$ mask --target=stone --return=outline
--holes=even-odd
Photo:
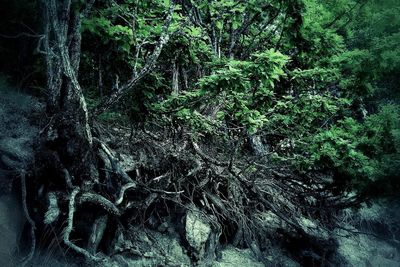
[[[258,261],[253,253],[250,249],[240,249],[230,246],[221,251],[221,256],[217,261],[213,262],[211,266],[214,267],[231,267],[235,266],[246,267],[262,267],[265,265]]]
[[[211,228],[208,222],[205,217],[201,213],[201,212],[196,209],[192,209],[187,213],[186,218],[185,225],[186,239],[198,258],[202,258],[205,252],[205,247],[206,243],[209,238],[211,232]]]
[[[319,239],[323,240],[327,240],[330,236],[328,232],[325,228],[321,226],[317,220],[309,220],[311,219],[305,217],[301,217],[298,221],[299,226],[301,227],[304,232],[311,236],[313,236]]]
[[[128,230],[119,229],[113,242],[114,249],[114,253],[118,253],[124,251],[133,251],[134,257],[125,256],[123,257],[119,255],[111,258],[110,263],[105,266],[180,266],[184,267],[192,265],[190,260],[182,246],[179,243],[177,235],[165,234],[155,231],[133,226]]]
[[[337,230],[339,246],[338,253],[346,262],[346,266],[371,266],[394,267],[398,267],[400,262],[400,256],[398,250],[391,245],[372,236],[359,234],[351,235],[346,231],[341,230]]]
[[[338,247],[337,253],[346,263],[343,265],[350,266],[373,266],[396,267],[400,266],[400,233],[397,226],[400,225],[400,216],[398,211],[400,207],[400,203],[398,200],[388,201],[389,202],[375,200],[368,205],[363,204],[361,208],[356,212],[347,211],[344,215],[346,219],[342,229],[335,229],[335,233],[337,237]],[[351,231],[342,230],[347,229]]]
[[[278,246],[272,246],[266,251],[265,252],[265,258],[268,262],[267,266],[276,266],[295,267],[300,267],[301,265],[286,255],[282,249]]]

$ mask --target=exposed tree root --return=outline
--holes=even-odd
[[[205,254],[196,260],[212,260],[215,256],[215,251],[221,243],[250,248],[265,263],[261,252],[272,237],[285,232],[289,237],[308,236],[312,239],[318,234],[306,224],[310,220],[321,222],[316,228],[329,232],[329,216],[333,215],[330,207],[348,206],[355,203],[353,199],[339,195],[334,195],[316,177],[297,174],[291,170],[290,166],[269,164],[263,157],[234,158],[231,154],[218,152],[213,145],[200,139],[195,140],[188,134],[183,134],[179,138],[154,131],[151,139],[146,132],[137,131],[129,145],[122,142],[125,135],[121,135],[120,147],[114,147],[118,152],[113,151],[107,144],[94,137],[93,153],[99,162],[91,162],[98,168],[98,176],[84,180],[79,179],[79,170],[68,170],[65,164],[55,164],[61,168],[59,185],[46,186],[48,195],[61,188],[72,193],[69,195],[55,194],[61,214],[66,214],[64,202],[68,202],[67,223],[63,238],[65,244],[74,251],[90,261],[96,262],[109,259],[121,253],[134,253],[137,249],[129,246],[125,248],[114,248],[110,240],[118,233],[109,233],[122,226],[128,228],[133,224],[162,230],[164,221],[175,221],[174,229],[184,238],[185,232],[181,230],[185,214],[195,206],[207,220],[212,230]],[[132,156],[128,174],[120,165],[116,155],[125,153]],[[79,246],[69,239],[73,229],[74,234],[82,239]],[[76,210],[80,210],[92,219],[90,225],[82,221],[81,214]],[[114,143],[119,137],[117,132],[112,134]],[[52,224],[59,223],[58,218],[50,220]],[[189,254],[198,255],[187,247]]]
[[[36,248],[36,240],[35,231],[36,227],[35,223],[32,219],[29,214],[27,203],[27,195],[26,178],[26,174],[24,169],[20,173],[21,182],[22,202],[23,210],[26,218],[31,227],[30,236],[31,234],[31,246],[29,254],[25,257],[23,258],[21,262],[22,266],[24,266],[29,263],[32,259],[34,255]]]
[[[122,187],[120,191],[118,199],[115,201],[115,205],[117,206],[121,204],[123,201],[124,196],[125,192],[126,191],[133,188],[136,188],[137,184],[133,182],[132,183],[128,183],[123,186]]]
[[[97,250],[100,242],[103,237],[107,224],[108,220],[108,215],[102,215],[94,222],[88,244],[88,250],[92,253],[96,253]]]
[[[100,207],[109,213],[118,217],[122,215],[122,213],[111,201],[104,197],[98,194],[90,193],[83,193],[78,199],[77,203],[80,205],[84,203],[90,203],[95,205],[96,206]]]
[[[73,250],[80,254],[84,255],[86,258],[95,262],[102,260],[103,259],[92,254],[88,251],[76,245],[70,241],[70,235],[72,231],[73,227],[73,222],[74,218],[75,208],[76,197],[80,190],[77,186],[71,193],[69,202],[68,221],[66,228],[65,227],[64,232],[63,239],[65,244]]]

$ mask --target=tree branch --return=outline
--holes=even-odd
[[[350,13],[351,13],[359,4],[361,9],[367,2],[368,1],[358,1],[348,10],[343,12],[334,18],[331,22],[324,26],[324,29],[330,28],[332,26],[343,17]]]
[[[168,14],[163,26],[161,35],[157,44],[152,54],[148,59],[145,65],[138,73],[134,73],[131,79],[129,80],[116,91],[109,96],[104,99],[93,111],[93,116],[99,115],[108,109],[115,104],[120,100],[122,96],[132,89],[139,81],[151,71],[153,70],[164,46],[169,40],[170,35],[168,31],[173,17],[174,8],[175,6],[172,1]]]

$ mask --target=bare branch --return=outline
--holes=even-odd
[[[134,72],[132,78],[128,81],[116,91],[108,97],[107,97],[93,110],[93,115],[96,116],[102,113],[108,109],[120,100],[122,96],[132,89],[139,81],[151,71],[153,70],[164,46],[169,40],[170,35],[169,31],[169,27],[171,23],[175,6],[172,2],[166,19],[163,26],[161,35],[157,44],[153,52],[149,57],[145,65],[137,74]]]
[[[81,15],[83,17],[87,17],[89,14],[95,1],[96,0],[90,0],[87,4],[84,10]]]
[[[360,5],[360,9],[368,2],[366,1],[357,1],[350,9],[343,12],[334,18],[331,22],[324,26],[324,29],[330,28],[331,27],[338,21],[345,16],[349,14],[359,5]]]

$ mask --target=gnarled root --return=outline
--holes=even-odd
[[[36,228],[35,223],[31,217],[30,217],[27,204],[27,196],[26,179],[26,175],[25,170],[22,170],[20,174],[21,182],[22,203],[24,213],[26,218],[28,222],[31,226],[31,232],[30,230],[31,238],[31,246],[30,251],[28,255],[22,259],[21,263],[22,267],[29,263],[32,259],[35,252],[36,246],[36,241],[35,230]]]
[[[63,239],[65,244],[73,250],[80,254],[84,255],[86,258],[92,261],[96,262],[101,260],[103,259],[94,255],[88,251],[78,246],[71,242],[69,238],[73,228],[73,222],[75,210],[76,197],[80,190],[77,186],[72,192],[70,196],[69,205],[68,217],[67,221],[68,223],[64,231]]]

